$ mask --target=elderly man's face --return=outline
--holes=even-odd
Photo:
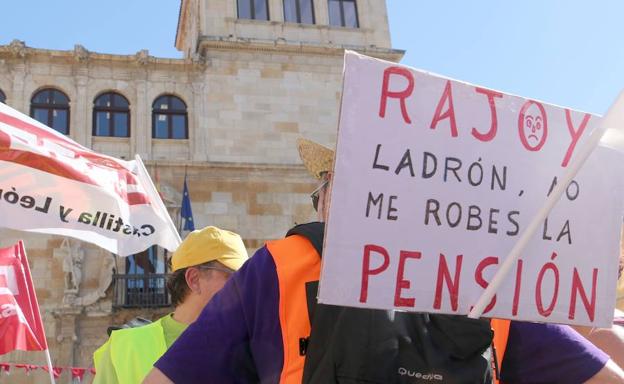
[[[210,262],[205,264],[189,267],[186,275],[187,283],[194,295],[194,300],[203,308],[211,299],[225,284],[233,272],[218,262]]]

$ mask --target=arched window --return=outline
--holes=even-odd
[[[69,98],[62,92],[56,89],[50,88],[46,88],[35,93],[31,100],[30,116],[38,121],[64,134],[69,134]]]
[[[152,137],[160,139],[188,139],[188,127],[187,108],[185,103],[178,97],[171,95],[164,95],[157,98],[154,102],[152,108]]]
[[[122,137],[130,137],[130,116],[129,101],[123,96],[114,92],[108,92],[98,96],[94,101],[93,116],[93,136]]]
[[[0,103],[5,103],[6,99],[6,96],[2,90],[0,88]]]

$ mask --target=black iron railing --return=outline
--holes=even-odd
[[[113,276],[114,288],[113,307],[118,308],[142,308],[165,307],[171,305],[170,296],[166,286],[166,280],[167,274],[116,274]]]

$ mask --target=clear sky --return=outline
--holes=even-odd
[[[536,0],[514,1],[488,0],[387,0],[393,47],[406,50],[404,64],[502,91],[591,112],[603,114],[620,90],[624,87],[624,0]],[[0,44],[7,44],[14,39],[24,40],[28,46],[55,49],[73,49],[74,44],[81,44],[91,51],[109,53],[132,54],[142,49],[149,49],[151,55],[162,57],[182,57],[173,47],[179,6],[179,0],[110,0],[104,1],[82,0],[20,0],[3,2],[3,11],[0,15]]]

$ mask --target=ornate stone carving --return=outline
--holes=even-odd
[[[9,48],[14,55],[21,58],[25,57],[26,53],[26,47],[25,42],[17,39],[15,39],[9,44]]]
[[[199,65],[201,66],[206,65],[206,58],[203,54],[196,52],[192,54],[190,58],[192,63],[195,65]]]
[[[101,260],[101,267],[99,268],[98,285],[96,289],[91,291],[86,294],[76,298],[74,305],[81,306],[88,306],[92,305],[102,298],[106,297],[106,291],[112,282],[115,265],[114,257],[110,252],[101,251],[99,257]]]
[[[146,65],[149,63],[150,59],[149,52],[146,48],[142,50],[138,51],[135,55],[136,60],[138,64],[142,65]]]
[[[89,58],[89,51],[83,46],[77,43],[74,47],[74,58],[79,62],[84,62],[88,60]]]
[[[62,260],[62,268],[64,275],[64,286],[63,305],[65,309],[86,307],[95,303],[100,299],[106,296],[106,291],[112,282],[115,263],[114,257],[111,253],[104,251],[96,251],[96,258],[90,258],[91,262],[99,262],[97,285],[96,289],[89,289],[79,295],[80,285],[83,279],[83,264],[85,260],[85,251],[82,247],[80,241],[72,239],[65,238],[60,247],[54,250],[55,258]]]
[[[79,241],[71,239],[65,238],[61,245],[61,249],[64,251],[62,269],[64,273],[65,293],[71,293],[78,294],[80,284],[82,280],[82,265],[84,258],[84,251],[81,247]]]

